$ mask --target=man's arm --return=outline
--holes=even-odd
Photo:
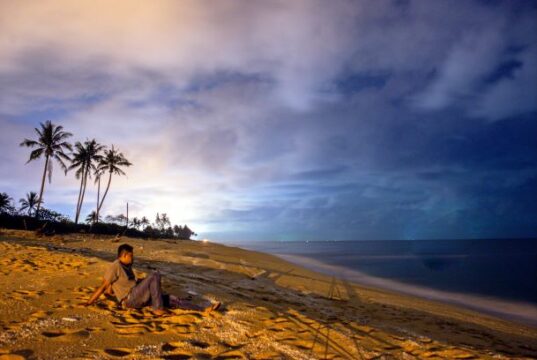
[[[105,293],[105,294],[113,296],[114,294],[114,292],[111,284],[106,288]]]
[[[84,305],[88,306],[91,305],[96,302],[96,301],[107,289],[111,284],[110,282],[105,279],[103,280],[103,284],[97,289],[96,290],[91,297]]]

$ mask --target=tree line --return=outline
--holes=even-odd
[[[40,184],[39,195],[32,191],[26,194],[26,197],[19,200],[19,209],[15,205],[13,199],[6,193],[0,193],[0,214],[8,215],[12,218],[19,216],[33,217],[37,220],[61,223],[72,222],[68,217],[55,211],[43,207],[46,177],[50,185],[52,181],[53,162],[57,164],[63,169],[65,173],[74,172],[75,178],[80,181],[79,190],[75,210],[74,225],[78,225],[85,197],[88,181],[93,178],[97,189],[97,200],[95,209],[86,217],[86,223],[90,225],[90,230],[96,227],[103,228],[102,224],[101,209],[110,189],[113,175],[119,176],[126,175],[124,169],[133,165],[113,144],[110,148],[93,139],[82,142],[78,141],[73,145],[67,141],[73,135],[63,130],[62,126],[56,125],[49,121],[40,124],[40,128],[35,128],[36,139],[24,139],[19,146],[31,148],[30,156],[27,163],[44,158],[44,166]],[[104,224],[122,226],[126,229],[131,228],[144,235],[152,237],[165,237],[187,239],[196,234],[186,225],[182,226],[172,226],[167,214],[157,214],[155,222],[151,223],[146,217],[129,219],[122,214],[116,216],[106,215]],[[101,178],[107,177],[105,190],[101,198]]]

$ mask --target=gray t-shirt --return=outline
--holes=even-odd
[[[136,279],[134,273],[132,269],[132,265],[125,265],[120,262],[117,258],[113,263],[109,265],[104,275],[104,279],[111,283],[114,293],[119,301],[123,300],[128,295],[130,291],[136,284]]]

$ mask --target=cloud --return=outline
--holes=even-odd
[[[411,97],[413,105],[418,108],[430,111],[458,108],[466,111],[468,115],[485,118],[492,121],[529,113],[537,109],[537,74],[534,67],[537,50],[537,40],[534,35],[537,29],[534,19],[537,12],[534,7],[513,10],[509,3],[501,3],[504,12],[480,11],[476,23],[470,27],[453,43],[440,66],[434,68],[431,75],[432,79],[421,92]],[[490,81],[491,76],[507,62],[514,61],[522,65],[520,69],[515,69],[512,76],[503,77],[498,81]],[[523,51],[513,51],[520,47]]]
[[[487,73],[491,72],[502,49],[503,42],[501,38],[502,28],[484,29],[476,33],[471,33],[465,36],[453,49],[444,63],[435,79],[416,100],[416,105],[424,109],[431,110],[441,109],[468,99],[472,97],[478,89],[476,85]]]
[[[49,69],[51,59],[57,67],[66,66],[66,72],[71,76],[79,71],[86,73],[92,68],[99,73],[126,82],[144,72],[164,77],[178,86],[185,85],[198,74],[222,70],[247,70],[271,76],[276,82],[276,96],[289,106],[301,110],[308,109],[316,98],[316,93],[334,73],[347,54],[351,39],[349,31],[356,11],[350,2],[340,1],[328,8],[320,2],[273,2],[257,5],[243,1],[221,3],[157,1],[141,5],[126,1],[117,1],[112,5],[107,1],[88,2],[43,1],[38,4],[18,4],[2,3],[0,50],[2,57],[0,72],[19,73],[35,69],[26,59],[30,56],[36,62],[42,60],[40,70]],[[56,96],[62,90],[48,87],[50,97]],[[43,27],[34,24],[55,24]],[[317,41],[309,41],[313,35]]]
[[[506,176],[527,180],[536,161],[527,155],[536,147],[528,136],[535,129],[530,115],[535,109],[535,36],[528,31],[535,8],[520,9],[506,1],[493,6],[473,1],[457,7],[448,1],[395,2],[334,1],[328,7],[322,1],[218,2],[184,1],[155,1],[146,3],[93,1],[69,2],[48,0],[37,3],[0,2],[0,81],[4,86],[0,96],[0,185],[16,197],[38,186],[42,163],[23,165],[29,153],[16,145],[24,137],[30,137],[38,122],[50,119],[76,134],[74,140],[90,138],[119,147],[134,164],[125,177],[114,177],[104,213],[122,213],[127,201],[134,216],[168,212],[174,222],[187,223],[197,232],[223,237],[248,236],[291,238],[309,237],[368,238],[439,236],[444,222],[446,232],[463,236],[471,228],[463,216],[476,216],[485,196],[476,190],[488,175],[495,181]],[[55,171],[52,184],[46,186],[46,203],[72,214],[78,186],[72,175]],[[490,213],[479,217],[481,234],[497,219]],[[89,211],[95,203],[95,187],[90,187],[84,211]],[[507,71],[499,70],[504,63],[520,64]],[[515,203],[508,209],[514,214],[517,208]]]
[[[471,116],[483,117],[493,121],[533,112],[537,111],[537,44],[530,49],[525,51],[519,56],[521,67],[514,70],[512,76],[502,79],[484,91],[474,108],[470,112]]]

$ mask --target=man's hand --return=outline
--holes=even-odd
[[[83,306],[89,306],[95,303],[98,299],[106,290],[111,284],[108,281],[104,280],[102,285],[98,288],[96,290],[87,302],[83,303]]]

